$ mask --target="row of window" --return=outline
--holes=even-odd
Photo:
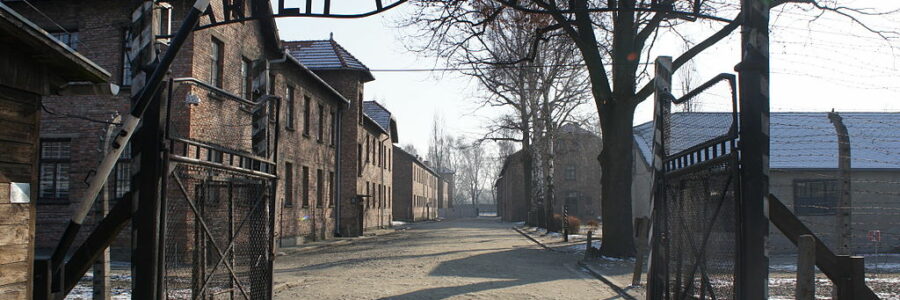
[[[413,199],[413,206],[416,207],[430,207],[432,202],[433,203],[435,199],[422,196],[414,196]]]
[[[366,182],[366,193],[369,197],[364,198],[364,206],[368,208],[391,208],[392,198],[392,187],[383,185],[372,182]]]
[[[326,131],[328,136],[328,143],[333,146],[336,142],[337,136],[335,111],[332,109],[327,109],[325,105],[321,103],[316,104],[317,127],[316,140],[321,143],[325,143]],[[285,88],[285,128],[289,130],[296,130],[296,89],[290,85]],[[311,97],[304,95],[303,100],[302,134],[306,137],[310,137],[313,112],[313,101]]]
[[[315,180],[315,199],[316,207],[334,207],[334,202],[330,193],[335,185],[335,173],[331,171],[327,171],[327,187],[325,182],[326,171],[321,169],[316,169]],[[295,169],[293,163],[285,163],[284,178],[284,198],[283,205],[286,207],[292,207],[295,202],[294,196],[295,194]],[[302,207],[309,207],[311,203],[310,195],[311,181],[310,167],[302,166],[301,176],[302,180],[300,181],[301,189],[300,194]]]
[[[433,188],[436,188],[437,184],[437,179],[432,173],[425,171],[425,170],[414,165],[413,170],[413,178],[415,182],[421,183]]]

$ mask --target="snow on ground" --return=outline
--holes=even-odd
[[[570,250],[574,252],[585,252],[587,248],[587,244],[588,243],[584,242],[580,243],[570,246],[569,245],[567,250]],[[599,249],[601,244],[601,241],[597,240],[596,241],[592,241],[592,247],[595,248]]]
[[[113,300],[122,300],[131,299],[131,275],[115,274],[110,275],[110,283],[112,287],[111,295]],[[93,282],[92,284],[93,277],[90,272],[85,275],[65,298],[67,300],[86,300],[93,299]]]
[[[391,221],[391,225],[394,226],[406,225],[408,223],[401,221]]]

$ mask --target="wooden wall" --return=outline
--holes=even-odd
[[[37,197],[37,168],[39,115],[40,96],[24,92],[0,85],[0,299],[30,299],[33,255],[35,209],[34,202]],[[22,204],[11,203],[9,198],[10,182],[21,182],[30,183],[31,202]]]

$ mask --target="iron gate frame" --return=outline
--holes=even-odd
[[[170,237],[167,230],[168,209],[170,204],[170,184],[174,183],[177,195],[183,198],[190,209],[189,214],[196,221],[195,228],[203,239],[203,246],[194,240],[195,252],[214,250],[219,257],[210,271],[203,271],[204,278],[200,278],[200,288],[195,291],[192,283],[191,299],[201,299],[217,271],[223,265],[232,284],[243,299],[253,299],[235,270],[236,262],[228,260],[230,252],[233,258],[237,239],[248,222],[261,208],[266,208],[266,240],[264,254],[266,260],[263,281],[267,300],[272,298],[273,268],[275,242],[275,217],[278,176],[277,172],[278,128],[280,113],[280,97],[267,94],[259,96],[256,103],[193,78],[169,79],[169,95],[166,106],[169,111],[165,116],[165,143],[168,149],[163,156],[164,173],[162,180],[162,191],[160,195],[160,236],[158,294],[162,297],[168,296],[168,273],[166,244]],[[174,136],[170,126],[173,122],[172,101],[176,83],[192,85],[228,100],[237,102],[239,107],[250,118],[259,110],[265,112],[266,140],[268,158],[238,149],[233,149],[184,137]],[[261,196],[248,205],[252,206],[238,225],[234,223],[238,216],[229,215],[230,228],[225,243],[218,243],[198,201],[205,197],[209,182],[225,182],[229,188],[228,199],[229,213],[234,213],[234,183],[240,180],[234,175],[243,176],[250,181],[258,181],[262,192]],[[211,174],[202,178],[192,178],[202,180],[203,188],[197,188],[193,196],[177,171],[182,166],[199,167],[218,174],[229,174],[230,180],[215,180]],[[193,264],[203,264],[205,269],[206,262],[193,261]],[[235,298],[235,291],[231,291],[231,299]],[[211,243],[212,249],[206,248]]]
[[[707,299],[706,291],[710,292],[711,299],[718,299],[713,292],[704,258],[713,226],[721,213],[728,191],[733,191],[735,227],[733,231],[735,246],[734,265],[737,266],[742,251],[739,246],[741,233],[740,226],[741,192],[740,149],[738,143],[740,138],[738,100],[735,74],[721,73],[676,100],[669,92],[670,73],[660,76],[671,68],[671,59],[667,61],[657,61],[658,79],[656,93],[661,94],[656,97],[654,120],[653,164],[656,171],[654,176],[652,210],[653,218],[651,246],[651,265],[648,280],[649,290],[648,299],[672,299],[672,292],[682,291],[675,299],[687,299],[694,288],[694,284],[698,270],[700,274],[700,299]],[[711,219],[704,225],[699,250],[692,236],[688,237],[690,252],[689,257],[694,257],[690,272],[683,284],[679,273],[673,288],[671,280],[672,274],[669,268],[672,249],[670,242],[675,237],[669,223],[670,204],[680,204],[669,202],[679,197],[668,198],[675,189],[670,190],[668,182],[693,173],[711,170],[714,166],[723,164],[727,166],[723,172],[728,174]],[[682,104],[696,97],[722,81],[727,81],[731,92],[731,125],[726,133],[699,143],[673,154],[667,154],[670,103]],[[686,230],[683,213],[674,214],[679,222],[679,227]],[[735,267],[732,272],[734,279],[732,283],[736,286],[739,281],[740,272]],[[731,297],[738,298],[737,289],[733,289]],[[709,182],[704,182],[704,190],[710,190]],[[682,261],[678,260],[679,270]]]

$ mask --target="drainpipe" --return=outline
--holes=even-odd
[[[384,207],[386,203],[385,197],[386,191],[386,186],[384,186],[384,175],[386,167],[387,161],[385,158],[388,156],[382,150],[382,156],[381,161],[382,159],[381,174],[381,181],[383,188],[384,192],[381,196],[382,200],[380,207],[380,225],[382,229],[385,228],[384,219]],[[391,138],[389,134],[385,138],[380,141],[379,146],[383,145],[384,142]],[[392,152],[392,146],[391,149]]]
[[[336,138],[335,145],[335,183],[332,189],[333,195],[332,200],[335,206],[333,213],[335,217],[335,221],[334,236],[340,236],[341,219],[342,217],[340,193],[341,181],[341,169],[340,165],[341,157],[341,151],[342,141],[341,143],[342,123],[341,121],[344,110],[343,106],[337,110],[335,121],[335,132],[334,134]]]

